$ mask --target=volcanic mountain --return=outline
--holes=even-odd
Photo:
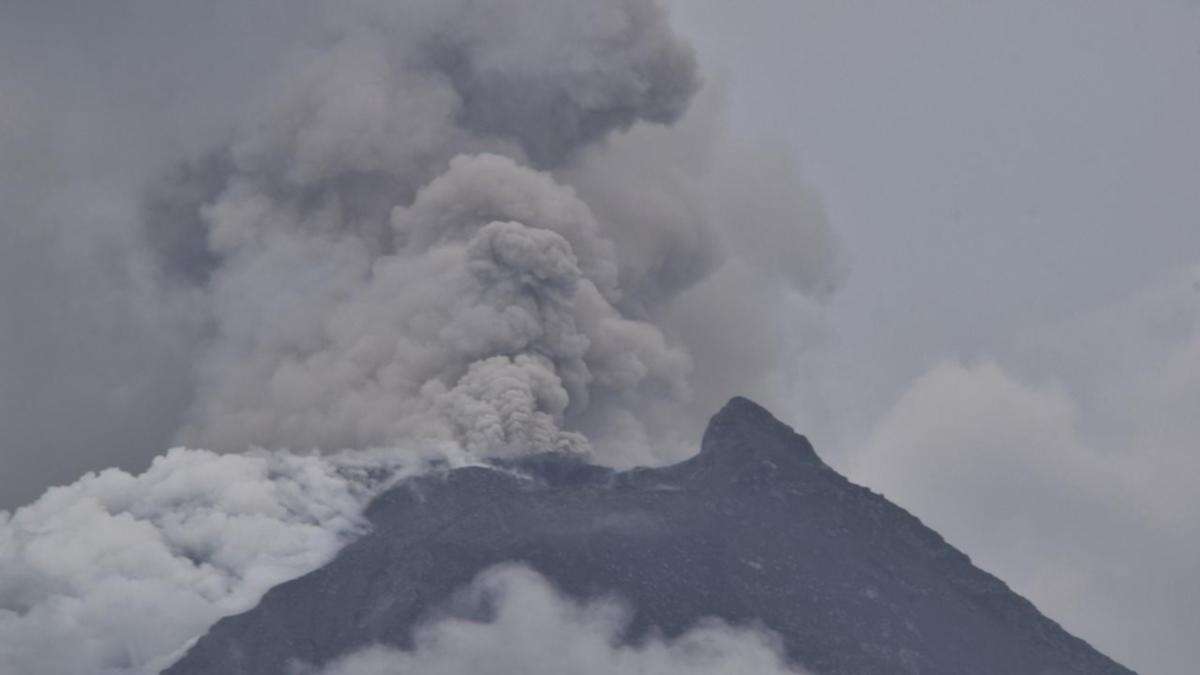
[[[367,513],[373,528],[321,569],[270,590],[255,609],[219,621],[167,672],[173,674],[286,674],[297,662],[319,664],[375,643],[411,649],[414,629],[485,569],[510,560],[529,565],[572,598],[619,595],[632,611],[626,638],[634,643],[650,635],[677,636],[707,617],[761,626],[779,635],[788,660],[818,674],[920,673],[948,675],[1106,673],[1131,672],[1070,634],[903,509],[838,474],[818,457],[809,442],[752,401],[736,397],[711,419],[697,456],[673,466],[620,472],[553,455],[541,455],[504,465],[455,469],[411,479],[377,498]]]

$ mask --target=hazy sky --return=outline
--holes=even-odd
[[[1143,672],[1190,673],[1200,654],[1194,640],[1200,596],[1191,580],[1200,568],[1197,544],[1200,372],[1200,6],[1193,2],[724,2],[678,0],[676,16],[730,92],[735,126],[792,142],[807,180],[816,186],[851,259],[852,273],[830,306],[831,335],[802,368],[813,388],[784,415],[798,421],[834,464],[906,506],[1079,635]]]
[[[1188,673],[1200,658],[1197,575],[1200,570],[1200,454],[1200,86],[1200,4],[1183,0],[974,1],[670,0],[677,29],[693,42],[709,87],[723,89],[733,131],[793,153],[805,181],[821,198],[850,270],[814,326],[811,313],[796,321],[808,344],[777,364],[792,393],[775,413],[808,434],[828,461],[905,506],[1076,633],[1132,668],[1153,673]],[[146,317],[147,275],[116,252],[135,245],[138,190],[170,161],[225,141],[226,129],[244,113],[245,99],[278,69],[286,46],[313,35],[318,2],[107,3],[14,1],[0,9],[0,487],[0,508],[29,502],[50,484],[71,482],[81,471],[115,465],[136,468],[172,441],[193,388],[176,335]]]
[[[832,305],[839,340],[888,387],[880,398],[892,400],[898,386],[944,357],[986,355],[1019,331],[1115,302],[1200,258],[1200,6],[1187,2],[809,2],[726,3],[706,0],[674,1],[678,24],[693,38],[702,59],[730,90],[734,122],[743,131],[791,141],[809,181],[817,187],[850,255],[853,272]]]

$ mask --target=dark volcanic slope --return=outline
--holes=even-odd
[[[706,615],[734,622],[757,620],[781,634],[791,658],[823,675],[881,673],[974,674],[1129,673],[1064,630],[905,511],[837,474],[818,458],[809,443],[756,404],[737,397],[712,419],[698,456],[672,467],[618,473],[557,458],[539,458],[518,466],[531,477],[481,468],[461,469],[412,481],[381,496],[368,511],[375,528],[320,570],[271,590],[256,609],[221,621],[168,673],[281,674],[292,659],[318,664],[375,641],[408,647],[412,626],[487,567],[505,561],[525,561],[570,594],[584,598],[616,591],[634,606],[634,638],[651,626],[675,636]]]

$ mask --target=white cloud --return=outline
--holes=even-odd
[[[513,565],[496,567],[483,573],[462,593],[466,607],[493,609],[494,618],[486,622],[448,617],[417,629],[414,650],[406,651],[376,645],[338,660],[321,671],[321,675],[458,675],[485,672],[494,675],[623,675],[636,673],[706,675],[753,673],[761,675],[799,675],[799,671],[788,667],[781,655],[781,644],[772,634],[753,628],[733,627],[715,620],[705,622],[672,640],[654,636],[637,646],[621,645],[621,639],[630,617],[627,609],[613,599],[581,603],[559,594],[546,579],[527,567]]]
[[[406,460],[396,453],[368,452],[326,458],[280,452],[221,455],[202,450],[176,448],[155,459],[149,469],[137,476],[115,469],[87,475],[71,485],[53,488],[33,503],[11,513],[0,511],[0,672],[35,675],[80,674],[138,675],[156,673],[220,617],[250,609],[268,588],[321,566],[365,526],[359,514],[371,496],[387,484],[378,475],[400,476]]]

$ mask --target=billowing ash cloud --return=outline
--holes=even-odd
[[[138,476],[114,469],[88,475],[72,485],[50,489],[42,498],[12,514],[0,510],[0,670],[5,673],[147,675],[169,664],[194,639],[220,617],[251,608],[269,587],[321,566],[366,525],[360,516],[363,505],[386,484],[376,480],[383,472],[396,477],[420,468],[413,456],[356,452],[333,457],[303,456],[284,452],[219,455],[211,452],[177,448],[156,459],[148,470]]]
[[[199,277],[231,251],[210,232],[223,228],[220,215],[202,213],[225,204],[266,209],[273,224],[295,233],[360,236],[376,253],[389,250],[392,239],[385,214],[446,168],[446,161],[460,153],[499,151],[542,169],[560,165],[583,146],[641,120],[670,124],[682,114],[698,83],[691,50],[672,34],[661,6],[652,0],[593,1],[507,0],[480,5],[474,2],[419,0],[408,2],[355,2],[336,11],[328,40],[292,57],[290,70],[264,95],[232,144],[187,165],[152,192],[148,212],[151,237],[168,257],[169,269]],[[241,223],[259,230],[267,223]]]
[[[495,3],[452,2],[360,3],[337,19],[326,41],[300,53],[229,144],[165,177],[148,192],[145,229],[178,304],[190,302],[207,321],[195,362],[196,393],[179,441],[229,452],[256,446],[330,450],[447,440],[480,456],[556,450],[595,453],[597,461],[616,464],[646,463],[678,455],[694,433],[690,415],[713,402],[694,395],[693,380],[718,398],[759,384],[772,349],[732,349],[722,358],[711,358],[745,333],[746,339],[774,343],[776,291],[819,298],[839,280],[833,243],[817,204],[797,199],[791,167],[772,160],[753,170],[755,153],[732,143],[712,109],[695,111],[681,130],[653,131],[680,119],[699,84],[692,52],[670,29],[664,9],[655,1],[507,0]],[[731,304],[756,308],[724,316]]]
[[[651,324],[625,319],[613,305],[620,298],[613,250],[587,206],[552,178],[497,155],[459,155],[446,172],[421,189],[410,206],[394,208],[389,221],[396,248],[375,256],[358,236],[329,239],[282,231],[260,231],[259,213],[244,219],[241,204],[219,203],[213,210],[229,209],[230,217],[215,216],[211,241],[232,239],[230,269],[219,270],[213,286],[217,317],[226,332],[204,364],[195,440],[224,448],[257,444],[338,448],[388,444],[404,438],[451,438],[480,454],[585,449],[586,439],[558,428],[569,408],[586,409],[590,392],[655,386],[669,392],[685,390],[688,359]]]
[[[2,303],[13,319],[0,323],[0,387],[4,418],[29,461],[60,465],[51,476],[120,459],[128,467],[161,449],[148,447],[178,428],[178,442],[212,451],[173,449],[140,475],[112,469],[88,476],[0,519],[0,671],[141,674],[165,664],[217,618],[251,606],[268,587],[323,564],[361,525],[359,514],[383,475],[404,475],[425,451],[465,460],[542,451],[589,453],[596,462],[619,465],[668,461],[693,448],[704,416],[735,391],[769,400],[786,338],[841,279],[840,259],[818,202],[802,189],[785,150],[744,145],[726,133],[718,91],[701,92],[694,57],[657,0],[356,0],[322,5],[327,24],[256,97],[229,138],[158,176],[142,194],[136,229],[119,227],[99,254],[87,248],[98,219],[132,222],[134,209],[116,193],[74,195],[54,242],[67,244],[68,257],[9,236],[6,212],[4,255],[22,302]],[[575,606],[511,571],[481,582],[568,620],[569,637],[616,665],[691,664],[720,671],[737,652],[770,673],[775,651],[754,634],[716,627],[631,651],[608,646],[621,623],[610,610]],[[520,616],[506,612],[490,627],[438,623],[428,635],[480,630],[497,640]],[[26,423],[25,401],[68,401]],[[429,665],[446,655],[436,645],[402,658]],[[33,432],[71,429],[63,448]],[[230,41],[192,46],[204,57]],[[105,174],[123,174],[111,152]],[[92,429],[119,429],[108,443]]]
[[[323,675],[457,675],[484,672],[500,675],[549,675],[568,672],[584,675],[623,675],[629,673],[653,673],[657,675],[753,673],[764,675],[800,675],[785,662],[780,644],[769,632],[736,627],[714,620],[700,625],[673,639],[652,638],[636,646],[622,644],[622,636],[630,615],[620,603],[612,600],[581,604],[559,594],[546,579],[525,566],[501,566],[484,572],[462,593],[459,604],[477,614],[491,614],[490,620],[484,621],[448,617],[417,630],[413,651],[403,651],[381,646],[369,648],[343,658],[321,670],[298,671]]]

